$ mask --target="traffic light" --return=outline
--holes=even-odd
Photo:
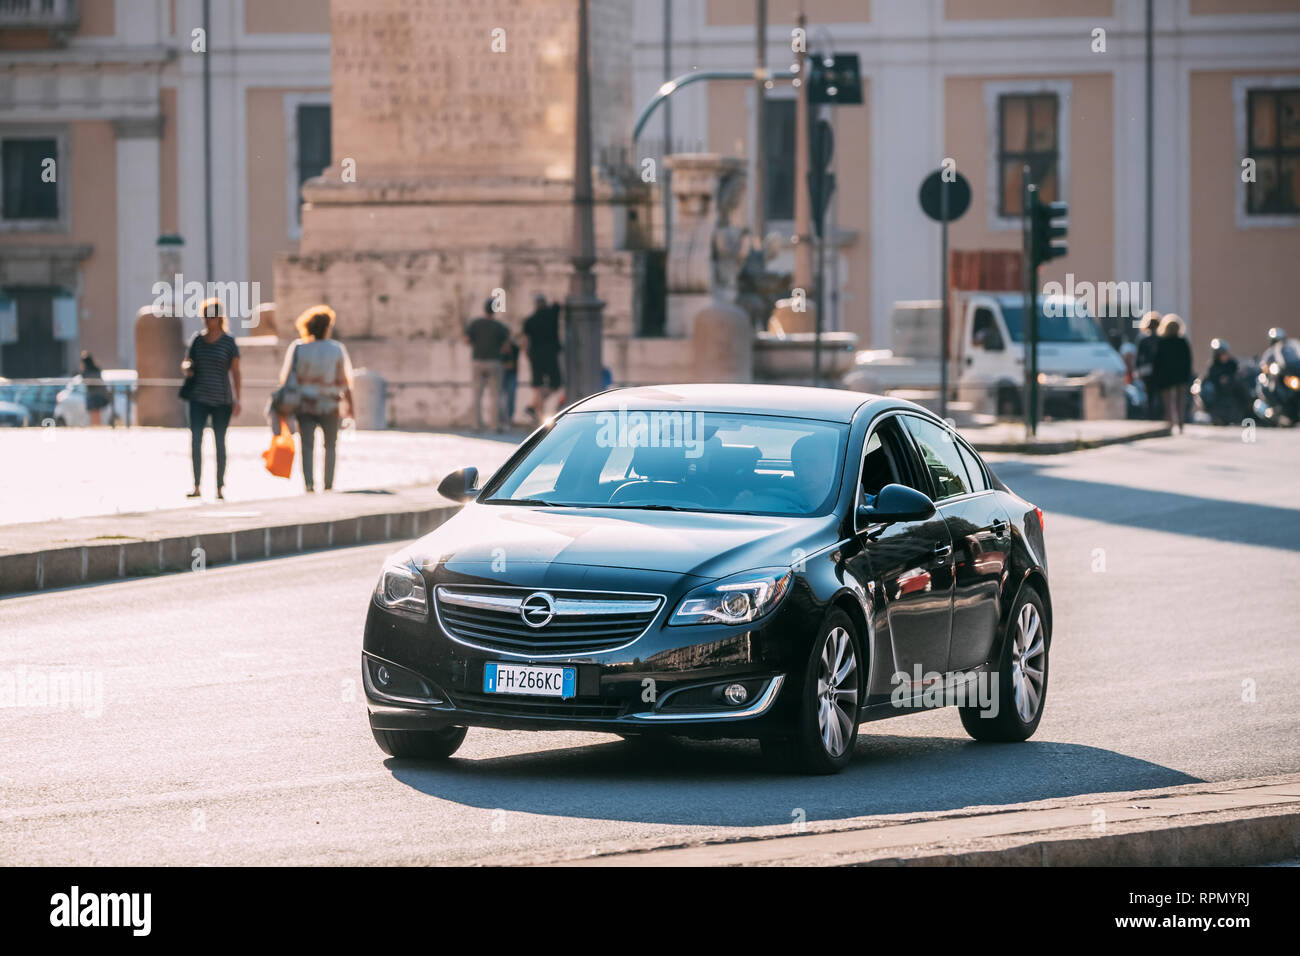
[[[1043,263],[1066,255],[1068,251],[1066,240],[1068,229],[1068,204],[1062,201],[1045,203],[1039,199],[1037,192],[1033,190],[1031,202],[1031,251],[1033,264],[1035,268]]]
[[[861,105],[863,101],[859,58],[857,54],[834,54],[810,53],[807,58],[808,70],[808,96],[810,104],[845,105]]]

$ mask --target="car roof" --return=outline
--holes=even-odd
[[[618,411],[622,409],[645,411],[696,411],[745,414],[765,414],[849,423],[862,407],[872,404],[905,406],[909,403],[895,402],[877,395],[843,389],[756,384],[715,383],[711,384],[680,384],[615,388],[595,395],[573,406],[569,411]]]

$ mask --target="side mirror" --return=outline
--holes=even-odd
[[[440,483],[438,487],[439,494],[453,501],[462,502],[473,500],[478,495],[478,469],[474,467],[467,467],[448,474]]]
[[[925,520],[935,515],[935,505],[928,496],[921,492],[900,484],[892,483],[885,486],[877,496],[873,504],[860,506],[857,511],[859,522],[867,524],[875,524]]]

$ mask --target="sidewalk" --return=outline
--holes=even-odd
[[[120,515],[156,510],[213,508],[215,501],[215,454],[211,432],[205,433],[202,499],[185,498],[192,485],[189,430],[172,428],[91,428],[57,429],[0,429],[0,526],[100,515]],[[499,436],[393,431],[340,432],[335,491],[357,491],[433,485],[454,469],[472,464],[487,474],[503,463],[526,434],[519,432]],[[296,456],[292,477],[280,480],[266,472],[261,455],[271,440],[268,427],[230,428],[227,437],[226,503],[305,497],[300,461]],[[323,453],[318,443],[316,454],[317,488],[322,487]],[[10,540],[10,528],[0,531],[0,544]]]
[[[512,453],[523,434],[486,437],[448,433],[361,432],[340,440],[335,492],[306,495],[297,463],[291,479],[277,479],[265,471],[260,454],[269,442],[268,428],[233,428],[228,435],[226,501],[215,501],[211,437],[206,442],[204,498],[186,499],[191,481],[188,432],[180,429],[124,429],[5,429],[0,432],[0,458],[5,464],[0,512],[0,595],[147,575],[326,548],[419,537],[455,513],[458,507],[436,493],[436,484],[451,470],[472,464],[488,475]]]
[[[1158,790],[1093,795],[1017,806],[974,808],[900,818],[876,817],[823,825],[807,824],[807,832],[792,834],[790,826],[764,828],[749,838],[654,847],[596,849],[593,854],[561,860],[519,862],[593,866],[882,865],[1182,866],[1247,865],[1285,861],[1300,856],[1300,774],[1216,784],[1202,783]]]
[[[1001,422],[991,425],[960,428],[960,432],[978,451],[985,452],[1036,454],[1054,454],[1155,437],[1167,437],[1171,432],[1170,426],[1163,422],[1143,420],[1080,420],[1043,422],[1039,424],[1036,437],[1028,439],[1025,424],[1018,422]]]

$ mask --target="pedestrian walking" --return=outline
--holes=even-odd
[[[518,369],[521,350],[518,341],[512,336],[505,348],[503,360],[502,411],[504,425],[508,427],[513,425],[515,415],[518,380]]]
[[[335,480],[337,439],[342,419],[354,418],[353,373],[350,358],[344,345],[332,337],[337,315],[329,306],[321,304],[305,309],[294,322],[300,337],[287,349],[280,376],[281,392],[296,392],[293,413],[297,420],[300,435],[302,471],[305,489],[309,494],[315,490],[314,452],[316,431],[321,430],[324,450],[324,490],[331,490]],[[297,385],[292,389],[291,376]]]
[[[204,324],[203,331],[196,333],[190,344],[186,359],[182,363],[182,371],[187,380],[182,389],[182,397],[188,400],[194,487],[187,497],[196,498],[200,496],[203,434],[207,423],[211,422],[216,448],[216,497],[222,500],[226,465],[226,434],[231,418],[240,412],[241,377],[237,344],[228,331],[226,316],[218,298],[209,298],[203,302],[200,311]]]
[[[524,342],[529,361],[534,392],[532,401],[529,407],[529,415],[535,422],[541,419],[546,400],[563,385],[559,361],[560,350],[559,325],[560,305],[548,303],[544,295],[536,294],[534,310],[525,321],[523,327]]]
[[[1148,419],[1158,419],[1162,417],[1161,398],[1153,381],[1155,353],[1158,341],[1158,331],[1161,319],[1160,312],[1148,311],[1143,316],[1140,323],[1141,333],[1136,344],[1135,369],[1138,380],[1142,383],[1146,395]]]
[[[482,408],[483,393],[487,391],[490,426],[496,432],[504,431],[501,421],[502,392],[504,377],[504,353],[510,339],[510,330],[506,325],[494,317],[493,299],[488,299],[484,306],[484,314],[470,322],[465,331],[465,340],[471,347],[471,380],[476,431],[482,431],[484,427]]]
[[[1183,323],[1179,316],[1171,313],[1165,316],[1160,323],[1154,360],[1153,381],[1165,404],[1167,419],[1172,427],[1176,426],[1179,433],[1183,432],[1185,410],[1189,386],[1193,378],[1191,348],[1185,336]]]
[[[102,410],[111,404],[109,392],[102,379],[102,371],[96,364],[92,355],[83,349],[80,356],[81,364],[79,373],[86,392],[86,407],[91,425],[100,425],[102,421]]]

